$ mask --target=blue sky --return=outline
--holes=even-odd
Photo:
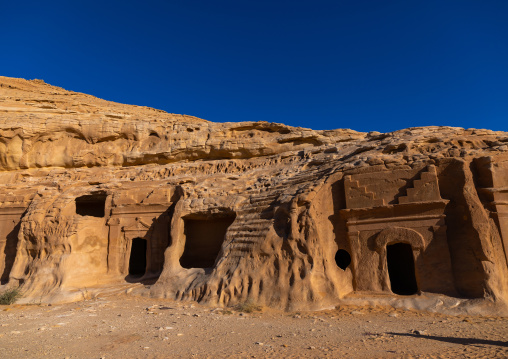
[[[349,128],[360,131],[390,131],[415,126],[440,125],[508,130],[508,0],[389,0],[279,1],[275,0],[99,1],[16,1],[0,0],[0,74],[5,76],[43,79],[48,83],[113,101],[153,107],[176,113],[192,115],[216,122],[261,120],[317,129]]]

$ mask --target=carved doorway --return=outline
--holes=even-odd
[[[233,215],[226,217],[212,217],[204,219],[200,219],[184,218],[184,233],[186,238],[184,252],[180,259],[180,263],[183,268],[212,268],[222,247],[228,227],[232,224],[235,218]]]
[[[412,246],[407,243],[394,243],[396,244],[387,245],[386,249],[387,253],[387,263],[392,292],[401,295],[409,295],[416,294],[418,290],[415,273],[415,267]]]
[[[129,275],[133,277],[142,277],[145,273],[147,265],[147,242],[145,239],[137,237],[132,240],[131,250],[129,264]]]

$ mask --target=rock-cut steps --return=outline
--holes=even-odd
[[[415,179],[413,182],[412,187],[407,188],[406,192],[406,196],[402,196],[398,198],[399,204],[408,203],[420,202],[437,201],[441,199],[439,190],[436,170],[435,166],[429,166],[426,171],[422,172],[419,179]]]
[[[283,192],[292,187],[296,190],[304,184],[312,184],[319,175],[317,170],[309,170],[298,174],[286,180],[283,185],[274,185],[270,187],[268,191],[259,193],[251,197],[249,203],[243,208],[238,211],[236,220],[228,229],[226,236],[225,258],[229,263],[234,262],[238,263],[248,253],[255,253],[254,248],[262,243],[265,239],[268,232],[273,225],[273,215],[270,211],[273,204]]]
[[[228,229],[226,240],[227,246],[225,255],[227,262],[232,261],[237,262],[248,253],[252,253],[252,249],[264,240],[273,223],[271,215],[269,218],[262,218],[262,213],[268,210],[273,202],[277,199],[279,193],[271,193],[269,194],[263,193],[255,197],[251,197],[250,205],[243,208],[238,211],[236,220]]]

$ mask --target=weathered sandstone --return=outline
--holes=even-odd
[[[25,302],[77,300],[83,293],[125,287],[145,295],[200,301],[216,305],[231,305],[246,301],[286,309],[313,309],[335,304],[347,294],[399,296],[421,293],[434,293],[459,298],[479,299],[498,304],[508,303],[508,132],[442,127],[411,128],[390,133],[361,133],[350,130],[317,131],[264,122],[213,123],[190,116],[170,114],[150,108],[118,104],[34,81],[0,77],[0,274],[3,287],[20,286]]]

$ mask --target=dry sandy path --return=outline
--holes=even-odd
[[[329,311],[292,313],[267,310],[262,313],[242,313],[187,303],[121,295],[61,305],[0,306],[0,358],[249,358],[412,358],[416,357],[431,358],[463,357],[468,358],[508,358],[508,318],[492,317],[454,316],[388,308],[355,307],[351,306]]]

